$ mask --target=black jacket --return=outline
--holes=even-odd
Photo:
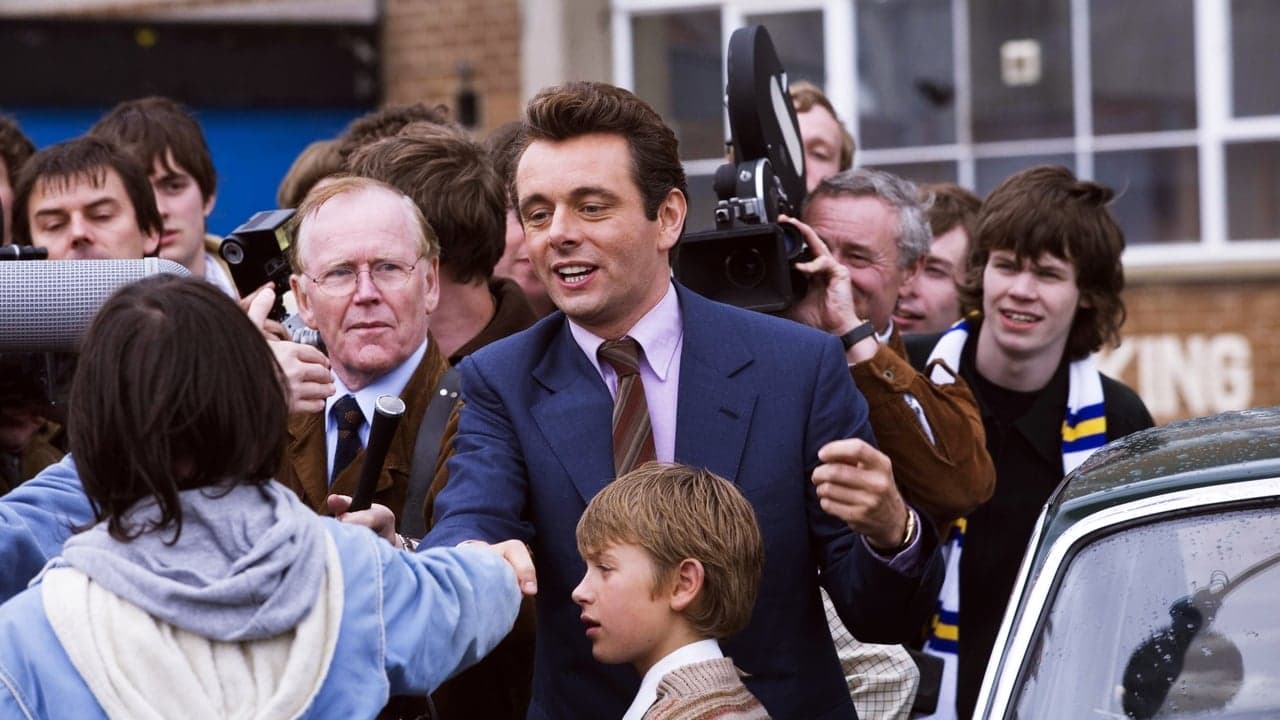
[[[1069,362],[1064,359],[1048,384],[1036,394],[1028,409],[1018,417],[1002,417],[983,390],[991,385],[978,375],[975,356],[979,327],[975,326],[964,348],[959,372],[975,395],[983,421],[987,447],[996,468],[996,488],[991,499],[969,515],[961,558],[960,625],[957,707],[960,718],[971,716],[988,662],[1027,544],[1044,504],[1062,479],[1061,429],[1066,410]],[[1102,379],[1108,442],[1155,425],[1139,395],[1125,385],[1103,374]],[[913,365],[921,369],[940,335],[908,337],[907,348]]]

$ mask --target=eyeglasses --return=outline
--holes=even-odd
[[[401,288],[406,284],[411,274],[423,258],[419,256],[418,261],[411,265],[390,261],[379,261],[365,270],[357,270],[349,266],[340,266],[329,270],[316,277],[306,275],[322,292],[331,297],[344,297],[353,293],[357,286],[359,274],[367,273],[374,284],[380,291],[389,291]]]

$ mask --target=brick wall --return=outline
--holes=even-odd
[[[459,88],[458,65],[465,62],[473,69],[473,86],[478,96],[480,128],[487,130],[519,118],[522,105],[520,85],[520,33],[518,0],[388,0],[385,6],[383,46],[385,92],[387,103],[429,102],[455,106],[455,96]]]
[[[1219,280],[1175,280],[1131,285],[1124,294],[1128,312],[1121,346],[1100,358],[1104,371],[1124,381],[1140,393],[1158,422],[1250,407],[1280,405],[1280,378],[1274,370],[1280,367],[1280,295],[1275,278],[1236,279],[1226,278]]]

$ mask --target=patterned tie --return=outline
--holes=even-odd
[[[332,406],[331,412],[337,425],[338,435],[336,449],[332,465],[331,481],[349,465],[362,447],[359,431],[365,420],[354,395],[347,394]]]
[[[607,341],[601,345],[598,351],[599,358],[613,367],[618,376],[617,391],[612,421],[615,476],[620,476],[639,465],[656,459],[653,436],[643,386],[638,372],[639,344],[633,338],[626,337],[615,341]]]

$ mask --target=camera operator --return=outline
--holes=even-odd
[[[144,173],[134,163],[108,143],[99,139],[80,138],[48,147],[27,159],[18,175],[14,191],[13,216],[16,241],[47,249],[49,259],[139,259],[155,250],[162,223]],[[29,478],[62,455],[56,443],[62,432],[57,423],[44,417],[51,414],[51,388],[69,383],[72,360],[65,356],[9,354],[1,361],[13,371],[6,374],[14,388],[0,391],[0,459],[7,488]],[[9,147],[22,144],[10,138]]]
[[[937,385],[910,366],[901,336],[891,319],[901,286],[916,273],[931,238],[915,184],[883,171],[857,169],[824,179],[809,197],[804,210],[804,222],[786,219],[803,233],[816,258],[797,267],[810,278],[808,293],[790,312],[794,319],[843,338],[851,374],[870,405],[871,423],[880,444],[894,464],[894,477],[908,502],[926,512],[939,528],[972,510],[992,495],[995,474],[984,444],[984,432],[973,395],[963,383]]]

